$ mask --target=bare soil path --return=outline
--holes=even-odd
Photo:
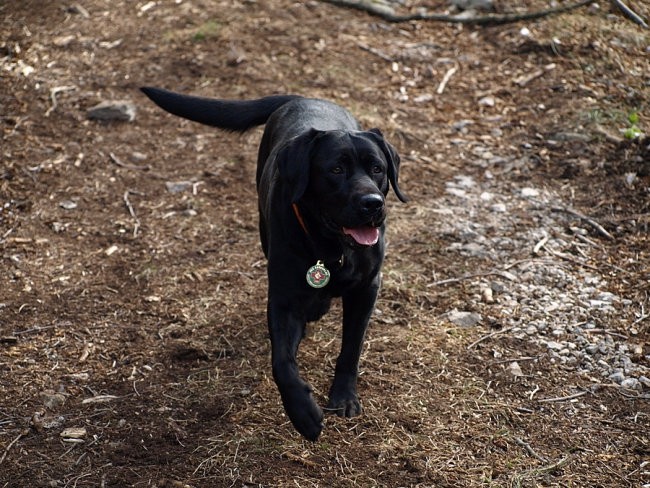
[[[320,2],[187,0],[47,2],[0,2],[0,487],[218,487],[225,486],[381,487],[631,487],[650,486],[650,246],[650,60],[650,34],[602,4],[531,22],[479,27],[420,22],[390,24],[369,15]],[[265,266],[257,235],[254,164],[260,130],[237,137],[162,114],[137,91],[144,84],[202,95],[236,99],[288,92],[331,99],[351,109],[367,127],[379,127],[402,153],[401,185],[412,200],[406,205],[391,201],[384,283],[363,356],[360,386],[365,414],[352,420],[327,417],[323,436],[313,445],[300,438],[285,418],[270,372],[265,320]],[[340,312],[338,308],[312,327],[300,350],[300,360],[319,401],[324,402],[338,349]],[[127,100],[136,110],[132,121],[106,122],[88,119],[87,110],[104,100]],[[549,7],[542,1],[519,2],[522,11]],[[401,11],[413,12],[425,2],[402,2]],[[635,10],[648,19],[650,6],[635,1]],[[445,2],[427,2],[430,11],[445,11]]]

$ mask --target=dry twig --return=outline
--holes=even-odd
[[[622,12],[624,16],[631,20],[635,23],[647,29],[649,26],[647,22],[638,14],[629,7],[621,0],[612,0],[612,3]]]
[[[528,454],[533,457],[543,462],[548,462],[548,459],[540,455],[527,443],[518,437],[513,438],[517,444],[525,449]]]
[[[608,232],[595,220],[576,211],[575,210],[563,207],[552,207],[550,211],[557,212],[564,212],[585,221],[590,225],[600,234],[604,237],[610,240],[614,240],[614,237]]]
[[[134,224],[133,237],[137,237],[138,232],[140,225],[140,221],[129,199],[130,194],[142,195],[142,193],[131,190],[127,190],[124,194],[123,199],[126,206],[131,216],[135,222]]]
[[[442,94],[447,84],[451,78],[458,70],[458,65],[455,65],[446,72],[436,91],[437,94]]]
[[[125,163],[118,158],[114,153],[110,152],[109,156],[112,162],[118,166],[123,168],[137,170],[148,171],[151,167],[148,165],[136,165]]]
[[[56,100],[56,95],[61,92],[68,91],[76,90],[78,88],[75,86],[59,86],[53,87],[50,91],[50,97],[52,104],[50,108],[45,112],[44,116],[47,117],[55,110],[58,105],[57,98]]]
[[[19,433],[19,435],[10,442],[5,449],[3,454],[0,458],[0,463],[1,465],[4,461],[9,451],[13,446],[15,443],[19,441],[22,437],[27,435],[30,431],[27,429],[25,429]]]
[[[468,350],[480,343],[488,339],[500,334],[510,331],[513,327],[508,327],[483,336],[469,345],[467,347]]]
[[[579,392],[571,395],[560,397],[548,398],[538,399],[538,402],[545,403],[559,402],[571,400],[585,395],[590,392],[586,391],[581,391]]]
[[[552,473],[557,470],[565,466],[571,460],[571,456],[568,455],[561,459],[557,462],[550,465],[534,469],[529,470],[522,473],[514,476],[512,481],[511,486],[515,488],[519,488],[523,486],[529,486],[521,484],[523,481],[529,479],[533,479],[543,475]]]
[[[495,270],[487,272],[479,273],[475,273],[455,278],[450,278],[442,280],[427,284],[427,287],[432,287],[450,284],[459,282],[471,279],[492,276],[499,276],[509,280],[510,281],[516,281],[517,279],[515,275],[506,271]]]

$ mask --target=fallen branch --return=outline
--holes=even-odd
[[[400,15],[395,14],[392,8],[367,0],[322,0],[326,3],[347,8],[360,10],[381,18],[387,22],[396,23],[415,21],[434,21],[474,25],[497,25],[537,19],[544,17],[563,13],[583,7],[595,2],[597,0],[584,0],[564,6],[519,14],[490,14],[478,16],[434,14],[420,12],[412,14]]]

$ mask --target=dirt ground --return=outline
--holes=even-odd
[[[474,487],[481,486],[650,487],[650,383],[644,383],[650,363],[650,250],[650,139],[625,132],[650,133],[650,34],[602,4],[535,21],[480,27],[425,21],[389,24],[373,16],[324,3],[275,0],[42,1],[0,2],[0,487],[167,487],[290,486]],[[155,108],[137,89],[144,85],[221,98],[251,98],[280,92],[332,99],[353,111],[365,127],[379,127],[402,155],[401,187],[411,198],[406,206],[391,198],[384,283],[363,356],[359,389],[365,412],[352,420],[326,416],[324,433],[315,444],[303,440],[287,421],[271,376],[265,317],[265,262],[258,242],[254,176],[259,129],[238,137],[172,117]],[[301,367],[323,405],[339,345],[340,308],[312,326],[300,350]],[[589,335],[602,354],[591,369],[565,359],[583,346],[567,336],[572,322],[595,326]],[[87,109],[106,99],[134,102],[138,112],[130,123],[88,120]],[[587,274],[598,281],[601,296],[618,296],[606,313],[593,310],[598,304],[561,308],[561,299],[582,303]],[[634,382],[613,381],[608,357],[629,350],[621,373]],[[402,2],[398,11],[446,10],[445,2]],[[528,292],[543,281],[538,266],[553,274],[543,294]],[[480,318],[467,326],[450,319],[455,311]],[[649,19],[649,4],[627,2]],[[519,3],[522,10],[548,6],[534,0]],[[479,232],[486,240],[468,241]]]

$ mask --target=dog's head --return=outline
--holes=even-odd
[[[387,143],[378,128],[367,131],[323,131],[312,129],[290,141],[278,152],[276,159],[280,176],[290,189],[292,202],[306,206],[319,221],[323,230],[331,234],[337,234],[351,245],[372,246],[379,240],[380,230],[386,216],[385,199],[391,186],[400,201],[407,202],[398,185],[399,157],[393,146]]]

